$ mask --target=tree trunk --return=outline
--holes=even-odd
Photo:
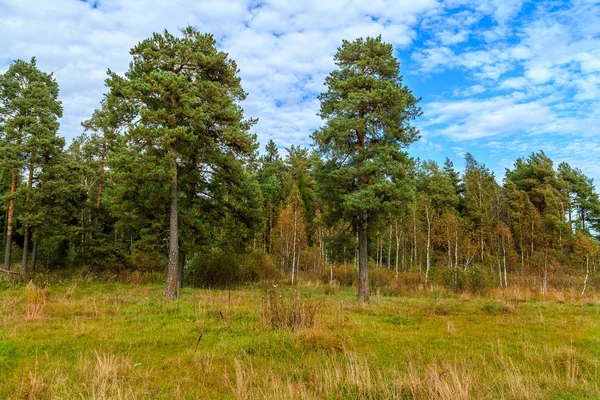
[[[368,264],[368,212],[364,211],[360,217],[358,226],[359,240],[359,271],[358,294],[358,299],[364,302],[368,302],[369,298]]]
[[[588,278],[589,276],[589,257],[586,253],[586,273],[584,281],[583,289],[582,290],[581,295],[584,295],[586,290]]]
[[[178,208],[177,165],[175,155],[173,149],[171,149],[171,156],[173,157],[172,164],[170,195],[171,202],[170,207],[170,217],[169,248],[168,272],[166,290],[165,294],[168,299],[175,299],[178,297],[179,287],[178,283],[179,277],[179,263],[178,258],[179,254],[178,235]]]
[[[5,258],[4,262],[6,271],[11,269],[11,256],[13,233],[13,221],[15,205],[14,202],[14,195],[16,190],[17,176],[16,171],[13,171],[10,193],[11,195],[9,202],[7,222],[6,246],[5,251]]]
[[[545,248],[544,257],[544,269],[543,274],[544,272],[543,279],[542,293],[545,294],[547,293],[547,279],[548,275],[547,266],[547,254],[548,250],[546,249]]]
[[[451,271],[452,267],[452,249],[451,240],[449,237],[447,240],[447,247],[448,263],[448,267]]]

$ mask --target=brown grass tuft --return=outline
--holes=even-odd
[[[25,289],[25,310],[26,320],[36,320],[42,318],[45,314],[45,308],[48,298],[48,291],[46,288],[42,289],[38,287],[31,281],[27,285]]]
[[[317,304],[302,298],[298,291],[290,289],[288,296],[281,292],[275,284],[271,289],[267,290],[263,296],[261,303],[261,317],[263,326],[272,329],[280,329],[287,328],[293,330],[299,328],[310,328],[314,326],[314,321],[317,310]]]

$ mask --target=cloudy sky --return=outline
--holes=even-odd
[[[421,100],[424,115],[417,122],[423,138],[409,150],[413,156],[441,161],[447,156],[462,168],[464,152],[470,152],[501,176],[516,158],[542,149],[556,161],[568,161],[600,182],[600,2],[593,0],[555,1],[491,0],[295,0],[134,0],[0,0],[0,73],[15,59],[37,56],[39,68],[56,73],[65,110],[60,133],[69,140],[81,133],[80,122],[89,117],[104,93],[103,82],[107,68],[123,73],[129,61],[128,49],[155,31],[173,31],[190,24],[217,37],[219,47],[237,61],[248,98],[243,105],[247,116],[261,118],[255,130],[262,145],[271,138],[281,147],[297,144],[310,145],[310,133],[320,126],[317,95],[322,91],[324,78],[334,67],[332,57],[343,39],[380,35],[394,45],[406,83]]]

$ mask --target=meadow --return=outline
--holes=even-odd
[[[0,399],[204,399],[209,398],[242,399],[272,398],[326,399],[600,399],[600,298],[592,294],[582,297],[573,292],[551,292],[544,296],[517,288],[489,291],[485,295],[459,294],[436,288],[389,297],[373,293],[370,304],[357,303],[355,288],[304,282],[294,287],[261,283],[233,290],[184,289],[177,301],[165,301],[163,284],[132,284],[99,282],[94,278],[83,277],[36,286],[3,281],[0,291]]]

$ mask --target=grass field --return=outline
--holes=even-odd
[[[299,286],[302,302],[295,305],[314,313],[314,326],[274,329],[268,322],[269,306],[265,303],[267,284],[232,291],[183,289],[180,300],[171,303],[163,299],[163,285],[100,284],[82,280],[48,286],[47,293],[12,285],[0,291],[0,399],[130,399],[238,398],[429,399],[600,399],[600,303],[596,297],[565,299],[560,295],[545,299],[512,289],[482,297],[435,290],[398,297],[373,296],[371,305],[357,304],[354,289],[314,285]],[[274,299],[287,295],[289,288],[278,288]]]

